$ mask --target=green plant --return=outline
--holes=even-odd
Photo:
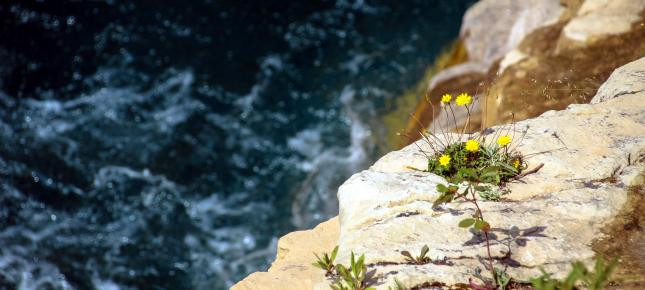
[[[488,270],[491,272],[496,288],[503,284],[504,288],[508,281],[504,285],[503,279],[495,269],[493,265],[493,260],[490,249],[489,233],[491,226],[485,219],[477,199],[478,193],[486,192],[490,187],[479,185],[483,183],[491,183],[491,181],[499,180],[501,174],[503,174],[503,168],[496,166],[492,166],[481,169],[460,168],[453,178],[449,178],[450,185],[446,186],[442,184],[437,184],[437,191],[442,194],[434,202],[433,207],[437,207],[444,203],[449,203],[455,200],[460,200],[472,203],[476,209],[472,217],[461,220],[458,225],[463,228],[472,228],[476,231],[483,232],[486,244],[488,263]],[[458,184],[463,184],[461,191]]]
[[[572,269],[564,280],[559,280],[553,278],[541,268],[542,275],[530,280],[533,287],[537,290],[571,290],[576,289],[576,284],[580,283],[590,290],[598,290],[603,289],[608,285],[610,276],[617,264],[617,260],[614,260],[607,265],[602,257],[596,260],[594,268],[594,271],[588,270],[583,263],[579,262],[572,263]]]
[[[503,189],[494,188],[490,186],[482,186],[482,190],[478,192],[479,197],[485,200],[490,201],[500,201],[502,197],[503,193]]]
[[[406,290],[405,286],[396,278],[394,278],[394,280],[395,286],[393,287],[388,286],[388,290]]]
[[[506,273],[502,270],[498,268],[495,268],[494,270],[496,274],[495,277],[495,283],[497,286],[499,290],[505,290],[507,286],[510,282],[511,281],[511,277]]]
[[[486,168],[495,167],[499,168],[499,173],[496,179],[490,179],[490,183],[498,185],[508,181],[519,174],[524,168],[521,155],[517,153],[510,154],[505,150],[499,147],[492,145],[486,144],[486,138],[479,140],[469,140],[481,144],[476,151],[472,150],[470,151],[466,149],[467,142],[456,143],[447,145],[443,150],[436,152],[433,156],[428,159],[428,171],[447,178],[453,177],[458,173],[460,169],[465,168],[476,170],[481,170]],[[442,162],[442,158],[449,161]]]
[[[337,264],[335,267],[338,275],[331,286],[332,289],[337,290],[375,290],[375,288],[369,286],[367,280],[367,267],[365,264],[365,258],[363,254],[357,259],[355,259],[355,255],[351,251],[350,266],[351,267],[347,268],[341,264]]]
[[[431,152],[422,151],[428,159],[428,171],[447,178],[454,177],[463,167],[475,170],[481,170],[485,168],[496,167],[500,168],[497,178],[489,181],[496,185],[509,181],[520,173],[525,167],[522,155],[514,150],[511,145],[514,136],[509,129],[500,129],[491,134],[483,129],[476,135],[468,137],[466,131],[469,125],[473,103],[473,99],[467,92],[457,95],[453,103],[452,95],[446,94],[441,98],[441,107],[449,122],[452,121],[452,128],[445,128],[440,126],[438,132],[425,131],[420,133],[422,138],[429,146]],[[463,127],[459,125],[455,111],[462,108],[466,110],[466,116]],[[493,143],[488,142],[492,136]]]
[[[429,250],[428,246],[424,245],[421,250],[420,254],[419,255],[415,257],[411,255],[409,251],[401,251],[401,255],[403,255],[408,263],[417,264],[419,265],[428,263],[431,261],[430,257],[426,256]]]
[[[336,257],[338,250],[338,246],[336,246],[332,251],[330,255],[326,254],[328,253],[323,253],[322,258],[316,254],[314,253],[317,259],[318,260],[314,263],[312,265],[325,271],[326,271],[324,275],[329,276],[333,274],[334,267],[334,261]]]

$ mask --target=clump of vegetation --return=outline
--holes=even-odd
[[[388,290],[407,290],[403,283],[396,278],[394,278],[394,287],[392,287],[388,286]]]
[[[457,96],[454,103],[457,107],[463,107],[466,111],[466,119],[463,128],[458,125],[454,110],[458,108],[453,108],[452,95],[446,93],[441,100],[441,106],[448,119],[452,118],[454,128],[441,128],[438,132],[422,131],[421,136],[430,147],[433,152],[424,152],[428,158],[428,171],[447,178],[455,177],[461,168],[476,170],[482,170],[486,168],[495,167],[499,168],[498,178],[490,182],[496,185],[509,181],[520,173],[525,167],[522,155],[511,148],[512,138],[510,131],[498,130],[496,134],[491,134],[496,143],[490,144],[483,130],[473,138],[467,138],[466,130],[471,118],[470,114],[473,104],[473,97],[466,93],[462,93]],[[454,133],[448,133],[450,129]]]
[[[355,259],[355,255],[351,251],[350,266],[351,267],[347,268],[341,264],[336,264],[337,275],[332,283],[331,288],[335,290],[376,290],[372,287],[369,287],[369,283],[367,281],[367,267],[365,264],[365,258],[363,254],[357,259]]]
[[[408,251],[401,251],[401,255],[403,255],[408,263],[422,265],[420,264],[425,264],[431,262],[431,258],[426,256],[429,251],[428,245],[424,245],[421,250],[419,255],[415,257],[411,255],[412,254]]]
[[[364,255],[362,255],[356,260],[354,253],[351,251],[350,265],[347,267],[341,264],[334,264],[334,261],[337,255],[339,246],[337,246],[332,250],[331,254],[323,253],[322,258],[318,255],[314,253],[317,259],[312,265],[325,271],[325,276],[332,278],[331,288],[335,290],[372,290],[375,288],[369,287],[367,280],[367,268]]]
[[[335,259],[338,251],[338,246],[337,246],[332,250],[331,254],[323,253],[322,258],[315,253],[314,254],[318,260],[312,265],[325,271],[325,275],[328,276],[332,275],[335,267],[334,262]]]
[[[444,94],[441,100],[441,106],[447,116],[452,116],[455,134],[452,134],[443,129],[437,134],[429,132],[421,135],[433,152],[426,153],[428,160],[428,171],[447,178],[448,185],[439,184],[436,189],[440,194],[433,204],[434,208],[446,203],[457,201],[468,202],[473,204],[475,211],[471,216],[460,221],[458,226],[482,233],[485,241],[487,256],[487,268],[491,274],[492,280],[486,281],[484,285],[478,285],[471,282],[470,287],[474,289],[505,289],[512,279],[502,271],[494,267],[494,260],[491,254],[489,234],[491,227],[480,207],[478,198],[495,201],[499,201],[501,197],[501,190],[495,189],[490,185],[500,186],[518,176],[525,167],[522,155],[510,148],[513,139],[510,132],[501,130],[491,136],[495,139],[495,144],[489,144],[483,131],[471,138],[466,134],[474,99],[467,93],[462,93],[457,96],[454,103],[457,107],[463,107],[466,111],[466,119],[463,128],[458,127],[452,100],[452,95]]]
[[[493,267],[493,260],[490,249],[489,232],[491,228],[490,224],[486,221],[478,202],[478,194],[489,189],[479,184],[498,180],[502,171],[499,167],[489,167],[479,170],[468,168],[460,168],[454,177],[449,179],[451,183],[447,186],[438,183],[436,190],[442,194],[434,202],[433,207],[437,207],[443,204],[458,200],[472,203],[475,207],[475,211],[471,217],[464,219],[459,222],[458,226],[464,228],[471,228],[478,232],[482,232],[485,240],[487,252],[488,268],[496,284],[500,282],[499,272]],[[465,183],[463,190],[458,186]]]
[[[539,277],[531,279],[532,286],[537,290],[569,290],[578,289],[576,286],[580,284],[590,290],[598,290],[603,289],[608,285],[610,276],[617,264],[617,260],[614,260],[607,265],[602,257],[596,260],[593,272],[588,270],[583,263],[579,262],[572,263],[572,269],[564,280],[553,279],[550,274],[546,273],[542,268],[542,275]]]

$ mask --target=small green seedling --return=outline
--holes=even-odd
[[[349,269],[341,264],[337,264],[335,267],[338,274],[334,282],[331,286],[332,289],[337,290],[375,290],[375,288],[369,286],[366,280],[367,271],[367,267],[365,264],[365,258],[363,254],[356,260],[353,252],[351,252],[350,265]]]
[[[617,264],[617,260],[614,260],[606,265],[604,259],[598,258],[596,261],[593,272],[588,270],[582,262],[576,262],[572,263],[572,269],[564,280],[558,280],[553,278],[541,268],[542,274],[540,277],[534,278],[530,280],[533,287],[537,290],[570,290],[577,289],[576,284],[580,283],[584,285],[586,289],[593,290],[599,290],[603,289],[608,285],[610,276]]]
[[[496,272],[495,279],[495,284],[496,284],[498,288],[496,289],[501,290],[506,290],[507,285],[511,282],[511,278],[507,273],[502,270],[498,268],[494,268],[495,274]]]
[[[318,260],[314,263],[312,265],[325,271],[325,276],[329,276],[333,274],[333,271],[335,267],[334,265],[334,261],[336,257],[338,250],[338,246],[336,246],[332,251],[330,255],[326,254],[328,253],[323,253],[323,257],[322,258],[318,256],[318,255],[314,253],[314,254]]]
[[[401,281],[396,278],[394,278],[395,287],[388,286],[388,290],[407,290]]]
[[[421,250],[420,255],[416,257],[412,256],[409,251],[401,251],[401,255],[402,255],[406,258],[406,262],[419,265],[424,264],[431,262],[431,258],[426,256],[429,251],[428,245],[424,245]]]

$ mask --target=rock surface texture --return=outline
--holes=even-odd
[[[468,61],[440,72],[430,81],[429,90],[433,89],[440,83],[465,74],[485,74],[496,60],[501,58],[518,46],[524,37],[537,29],[557,22],[564,9],[560,4],[560,0],[535,0],[525,1],[503,0],[483,0],[473,5],[466,13],[463,20],[460,35],[468,55]]]
[[[552,24],[556,22],[564,10],[559,0],[529,0],[525,1],[505,0],[484,0],[473,5],[466,13],[464,17],[460,34],[468,53],[469,61],[483,64],[487,67],[519,45],[524,37],[538,28]]]
[[[598,90],[597,94],[591,101],[591,103],[599,103],[618,96],[641,93],[645,92],[645,58],[641,58],[615,70],[608,79]]]
[[[624,33],[630,30],[633,24],[640,19],[639,14],[645,5],[645,0],[587,0],[581,6],[576,15],[564,28],[564,36],[572,40],[581,42],[592,41],[606,36]]]
[[[267,272],[257,272],[250,275],[243,280],[234,285],[231,289],[238,290],[273,289],[311,289],[315,283],[318,283],[322,278],[321,270],[312,266],[314,259],[313,253],[329,252],[337,243],[338,237],[338,217],[333,218],[320,224],[311,230],[292,232],[282,237],[278,242],[276,259]]]
[[[644,167],[645,151],[645,90],[632,88],[643,83],[643,58],[616,70],[596,97],[598,103],[570,105],[566,110],[546,112],[539,117],[519,122],[514,126],[515,136],[512,146],[526,155],[529,169],[544,163],[540,170],[508,185],[509,192],[501,202],[481,202],[482,211],[492,227],[492,251],[496,266],[504,268],[513,277],[523,279],[539,275],[539,266],[559,277],[565,276],[571,262],[579,260],[590,264],[595,255],[591,247],[592,241],[603,238],[602,228],[618,214],[628,198],[628,187]],[[458,222],[475,212],[470,204],[455,202],[434,210],[431,205],[438,196],[435,185],[446,182],[440,176],[411,169],[426,167],[426,158],[422,151],[429,148],[421,140],[403,149],[385,155],[370,168],[354,175],[339,188],[338,195],[340,210],[338,222],[333,219],[310,231],[291,233],[280,240],[277,259],[268,273],[255,273],[236,285],[232,289],[329,289],[329,282],[320,271],[310,265],[314,258],[311,252],[329,252],[337,243],[340,247],[337,262],[348,264],[350,252],[365,254],[375,288],[384,290],[393,285],[395,277],[408,287],[437,282],[448,285],[467,283],[468,279],[477,275],[477,269],[483,269],[482,258],[487,256],[482,237],[457,226]],[[430,246],[429,257],[446,263],[418,265],[407,264],[399,251],[408,250],[415,255],[424,245]],[[493,132],[510,127],[493,127]]]

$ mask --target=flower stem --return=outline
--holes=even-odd
[[[486,245],[487,253],[488,257],[489,269],[491,272],[493,279],[493,281],[496,281],[496,274],[493,267],[493,260],[490,249],[490,244],[489,240],[488,229],[484,230],[483,229]],[[476,206],[479,218],[484,221],[483,213],[482,213],[481,209],[478,204],[474,189],[472,186],[468,186],[472,196],[472,200],[469,200]]]

